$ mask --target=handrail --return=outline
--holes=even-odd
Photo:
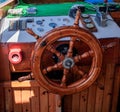
[[[7,1],[0,4],[0,19],[4,17],[5,16],[8,9],[12,8],[15,4],[15,0],[7,0]]]
[[[7,6],[14,5],[15,4],[15,0],[7,0],[7,1],[0,4],[0,8],[3,8]]]

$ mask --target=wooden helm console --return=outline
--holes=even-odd
[[[102,64],[102,50],[101,46],[95,36],[88,31],[84,29],[79,27],[80,12],[78,9],[75,21],[73,26],[64,26],[56,28],[55,28],[47,33],[41,40],[41,38],[37,39],[36,45],[32,55],[32,62],[31,60],[32,66],[32,71],[35,78],[41,86],[54,93],[61,94],[61,95],[72,94],[83,90],[90,86],[96,79],[98,76],[100,72]],[[61,43],[63,40],[68,43],[68,47],[65,53],[63,53],[56,49],[57,43]],[[78,66],[81,64],[79,64],[82,60],[86,60],[87,62],[87,58],[90,58],[90,62],[91,62],[90,66],[87,71],[82,69],[82,66]],[[79,47],[82,43],[86,45],[87,46],[87,50],[81,53],[82,49],[78,49],[76,48],[77,53],[74,53],[74,46],[78,45]],[[57,59],[57,61],[53,61],[55,56]],[[66,49],[65,47],[64,50]]]

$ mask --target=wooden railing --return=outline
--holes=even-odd
[[[7,10],[11,8],[15,5],[15,0],[7,0],[7,1],[0,4],[0,18],[1,18],[6,15]]]

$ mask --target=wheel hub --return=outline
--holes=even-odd
[[[73,67],[74,65],[74,60],[71,58],[65,58],[63,61],[63,67],[67,69],[69,69]]]

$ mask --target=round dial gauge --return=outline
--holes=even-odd
[[[88,23],[87,25],[86,23],[86,27],[90,29],[95,27],[94,26],[92,23]]]

